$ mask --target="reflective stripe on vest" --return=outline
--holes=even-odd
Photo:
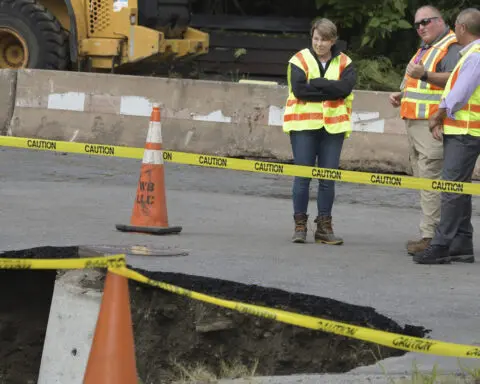
[[[445,134],[468,134],[474,136],[480,136],[480,86],[478,86],[473,93],[465,106],[454,114],[455,119],[447,118],[444,119],[444,125],[443,129]],[[447,83],[445,89],[443,96],[445,98],[454,86],[458,77],[460,69],[468,56],[475,52],[480,54],[480,44],[475,44],[461,57]]]
[[[347,132],[347,136],[352,131],[351,122],[353,93],[344,100],[340,100],[320,102],[308,102],[297,99],[294,95],[292,91],[290,76],[290,70],[288,73],[288,83],[289,93],[285,107],[283,128],[284,132],[319,129],[323,127],[330,133],[338,133]],[[307,81],[321,77],[320,69],[315,58],[311,53],[309,49],[305,49],[295,54],[288,62],[302,69],[305,73]],[[331,61],[324,78],[331,80],[339,80],[342,72],[352,60],[346,55],[342,53]]]
[[[404,95],[401,102],[400,114],[402,118],[413,119],[428,119],[431,115],[437,111],[442,97],[443,88],[431,84],[411,77],[405,74],[406,83],[405,81]],[[425,71],[432,72],[436,72],[437,65],[446,56],[449,46],[457,42],[457,40],[454,32],[450,30],[448,34],[437,43],[428,49],[422,58]],[[420,52],[420,48],[411,60],[412,63]]]

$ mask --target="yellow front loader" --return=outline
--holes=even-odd
[[[142,62],[162,62],[170,59],[204,54],[208,52],[209,42],[208,34],[189,27],[190,17],[189,0],[0,0],[0,68],[30,68],[59,70],[108,71]]]

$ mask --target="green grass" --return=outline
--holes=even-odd
[[[411,373],[405,377],[399,378],[389,374],[381,362],[383,359],[378,348],[378,356],[372,349],[371,353],[390,384],[480,384],[480,366],[477,368],[463,366],[459,358],[458,363],[461,372],[457,374],[449,374],[443,373],[436,364],[431,371],[425,372],[421,372],[415,360],[413,363]],[[197,364],[192,366],[187,366],[176,362],[172,362],[178,372],[177,378],[171,384],[216,384],[222,379],[244,379],[253,378],[256,373],[258,365],[257,359],[251,367],[249,367],[238,361],[228,363],[221,361],[218,373],[214,373],[205,366],[201,364]],[[140,379],[138,384],[144,384]]]
[[[435,365],[430,372],[421,372],[418,367],[414,361],[411,373],[409,377],[400,379],[389,376],[382,365],[378,363],[387,377],[390,384],[480,384],[480,368],[470,368],[462,366],[459,360],[459,365],[462,372],[459,374],[445,374],[440,371],[437,365]]]

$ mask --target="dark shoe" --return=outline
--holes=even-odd
[[[432,239],[433,238],[423,238],[419,240],[412,240],[408,241],[406,246],[408,254],[413,255],[417,253],[422,252],[429,246]]]
[[[450,255],[452,261],[461,262],[471,263],[475,262],[472,238],[455,237],[450,246]]]
[[[317,225],[317,229],[314,236],[317,243],[323,243],[331,245],[338,245],[343,244],[343,239],[335,236],[333,231],[332,224],[332,216],[318,216],[314,221]]]
[[[304,214],[295,214],[294,217],[295,226],[293,235],[292,240],[293,243],[305,243],[306,241],[307,229],[308,215]]]
[[[450,252],[448,247],[436,245],[430,245],[423,251],[416,253],[413,257],[413,262],[420,264],[450,264],[451,260]]]

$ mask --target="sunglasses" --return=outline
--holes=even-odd
[[[426,26],[430,24],[432,20],[439,18],[437,17],[431,17],[429,18],[425,18],[417,22],[414,22],[414,26],[416,30],[417,29],[421,26]]]

